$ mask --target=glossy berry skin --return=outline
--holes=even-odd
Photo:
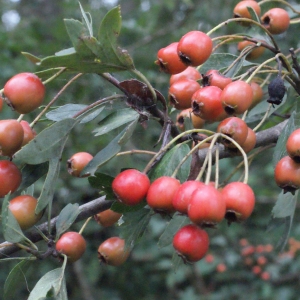
[[[192,109],[195,115],[196,115],[209,122],[214,122],[220,120],[224,118],[226,114],[222,105],[221,99],[221,95],[222,91],[221,89],[215,86],[207,86],[198,90],[193,94],[192,99]]]
[[[160,68],[160,70],[166,73],[173,74],[177,74],[183,72],[187,67],[180,59],[177,53],[177,50],[178,42],[174,42],[176,43],[172,43],[166,47],[159,50],[157,54],[157,58],[158,58],[155,62]]]
[[[170,104],[179,110],[187,109],[191,107],[191,100],[192,96],[197,90],[201,88],[200,84],[196,81],[189,79],[180,79],[175,82],[170,86],[168,94],[168,98],[170,102]]]
[[[288,156],[285,156],[276,164],[274,172],[274,175],[276,183],[280,188],[282,188],[284,193],[289,192],[293,193],[294,194],[296,190],[300,188],[300,164],[295,162],[293,159]]]
[[[251,106],[253,97],[253,92],[251,86],[247,83],[243,81],[239,80],[237,80],[227,85],[223,90],[220,97],[223,106],[225,111],[230,115],[235,114],[241,114],[243,113]]]
[[[137,204],[141,203],[146,196],[150,185],[150,181],[147,175],[135,169],[130,169],[123,171],[116,176],[112,183],[112,188],[118,200],[122,203],[131,206],[137,205]]]
[[[129,250],[125,248],[125,241],[122,239],[118,237],[111,237],[104,241],[98,248],[98,257],[101,263],[102,262],[103,262],[108,265],[115,266],[119,266],[123,264],[127,259],[130,253],[130,251]]]
[[[248,54],[247,53],[246,58],[249,60],[253,60],[257,59],[262,56],[263,52],[264,54],[265,48],[262,46],[257,46],[253,48],[252,47],[257,44],[254,43],[249,41],[242,41],[238,43],[237,48],[240,53],[244,48],[249,47],[251,47],[252,48]]]
[[[106,210],[101,212],[95,215],[94,217],[98,224],[102,225],[104,227],[108,227],[113,226],[121,217],[123,215],[110,209],[108,209]]]
[[[231,138],[236,141],[239,145],[242,145],[246,140],[248,133],[248,127],[246,123],[241,119],[237,117],[230,117],[220,122],[217,128],[217,132],[221,133]],[[234,144],[230,141],[223,137],[222,142],[225,147],[232,148],[236,148]]]
[[[37,223],[41,218],[43,213],[36,214],[35,211],[37,204],[37,199],[29,195],[22,195],[14,198],[9,202],[9,208],[19,224],[22,230],[25,230],[31,227]]]
[[[178,188],[172,200],[172,203],[175,210],[183,214],[187,214],[188,206],[189,203],[193,193],[197,188],[202,186],[205,183],[198,181],[190,180],[185,182]]]
[[[0,190],[0,197],[4,197],[6,195],[10,192],[12,193],[15,192],[20,185],[22,180],[22,175],[20,171],[16,165],[12,162],[7,160],[1,160],[0,163],[0,183],[1,181]]]
[[[45,94],[45,87],[41,80],[35,74],[29,73],[19,73],[8,80],[4,87],[4,93],[5,97],[9,100],[12,106],[18,113],[22,114],[26,114],[31,112],[37,108],[42,104]]]
[[[196,68],[188,66],[184,71],[177,74],[172,75],[169,82],[170,86],[175,82],[178,80],[183,79],[190,79],[196,81],[198,81],[202,79],[202,75],[200,73]]]
[[[31,128],[28,122],[24,120],[23,119],[20,123],[20,124],[23,128],[24,134],[23,143],[22,141],[22,146],[26,145],[27,144],[33,139],[34,139],[37,134],[36,134],[35,130]]]
[[[178,45],[177,51],[180,58],[186,65],[193,66],[198,66],[204,63],[210,56],[212,52],[213,47],[213,43],[210,37],[204,33],[200,31],[190,31],[180,38]]]
[[[286,149],[288,154],[295,162],[300,163],[300,129],[297,129],[293,131],[288,138],[286,144]]]
[[[11,119],[8,120],[0,120],[0,155],[10,157],[21,148],[24,136],[24,132],[23,128],[17,120]]]
[[[56,250],[60,253],[64,254],[68,257],[68,261],[70,262],[74,262],[81,258],[84,253],[86,249],[86,242],[82,235],[77,232],[65,232],[59,239],[56,244]]]
[[[268,29],[271,34],[280,34],[286,31],[289,27],[290,23],[290,19],[289,15],[286,10],[285,10],[281,8],[272,8],[264,14],[261,18],[262,25],[264,25],[266,29]]]
[[[177,115],[176,122],[176,126],[182,131],[186,130],[185,129],[185,125],[184,123],[186,118],[191,118],[191,121],[194,128],[199,129],[204,127],[205,121],[201,118],[200,117],[195,115],[192,111],[192,108],[188,108],[188,109],[183,110]]]
[[[198,225],[213,226],[223,220],[225,215],[226,209],[226,205],[224,200],[221,194],[214,186],[210,185],[205,185],[204,185],[196,189],[193,193],[190,201],[188,207],[188,216],[192,222]]]
[[[173,246],[178,254],[186,262],[195,262],[201,260],[206,254],[208,250],[209,246],[209,237],[206,231],[193,224],[190,224],[185,226],[178,230],[173,239]]]
[[[75,153],[67,162],[67,166],[69,174],[75,177],[87,177],[90,175],[89,173],[81,175],[82,170],[86,167],[86,166],[93,158],[94,157],[90,154],[86,152],[77,152],[79,153]]]
[[[146,200],[147,200],[148,205],[152,208],[157,212],[167,213],[171,213],[175,210],[172,203],[172,200],[176,192],[180,188],[180,183],[177,179],[167,176],[162,176],[154,181],[151,185],[148,191]]]
[[[236,18],[245,18],[252,19],[252,17],[248,8],[249,7],[253,8],[253,9],[259,17],[261,13],[261,11],[260,7],[256,1],[248,0],[243,0],[245,1],[241,1],[235,6],[233,11],[235,19]],[[248,26],[250,24],[242,22],[244,23],[241,24],[244,25]]]
[[[255,197],[254,193],[252,189],[249,185],[242,182],[231,182],[224,187],[221,192],[223,198],[226,204],[226,213],[225,217],[227,218],[229,222],[238,221],[243,221],[250,217],[253,211],[255,204]]]
[[[225,86],[232,82],[232,80],[230,77],[226,77],[226,76],[222,74],[217,70],[212,69],[212,70],[207,71],[203,77],[203,86],[214,86],[219,87],[222,91],[225,87]]]

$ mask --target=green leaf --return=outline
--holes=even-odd
[[[102,173],[97,172],[97,173],[94,174],[94,176],[90,176],[89,175],[88,180],[90,184],[93,188],[98,189],[103,193],[100,193],[106,195],[106,199],[109,200],[111,200],[115,198],[115,196],[112,190],[112,183],[114,179],[112,176]]]
[[[70,227],[74,222],[80,212],[79,205],[80,204],[73,204],[69,203],[62,209],[57,219],[56,224],[56,241],[60,236],[60,235],[69,229]]]
[[[130,123],[125,129],[125,131],[123,135],[119,140],[119,144],[122,145],[126,144],[127,142],[131,137],[136,127],[138,122],[138,117],[137,119]]]
[[[17,221],[14,216],[9,209],[9,199],[10,195],[6,195],[3,201],[1,217],[2,221],[2,226],[4,239],[9,242],[13,243],[17,243],[22,241],[26,238],[23,233]]]
[[[27,164],[23,167],[21,171],[22,175],[22,181],[18,189],[20,191],[25,189],[33,184],[40,178],[46,174],[47,174],[48,169],[49,165],[48,161],[43,163],[34,165]]]
[[[185,144],[178,144],[170,150],[164,155],[162,159],[157,165],[151,172],[149,176],[152,182],[153,181],[158,178],[162,176],[171,176],[175,169],[181,161],[190,150],[189,146]],[[181,167],[178,173],[177,174],[177,178],[182,182],[186,181],[188,177],[189,173],[191,160],[191,155],[187,160]]]
[[[114,201],[110,209],[116,212],[124,214],[124,213],[133,212],[137,211],[145,207],[146,203],[144,201],[136,205],[130,206],[124,204],[119,202],[120,201]]]
[[[19,151],[15,155],[15,160],[19,163],[40,164],[49,160],[53,158],[59,157],[64,147],[66,141],[70,132],[73,128],[77,121],[73,119],[65,119],[56,123],[45,129],[30,142]]]
[[[183,259],[174,251],[172,258],[172,267],[175,273],[179,270],[179,269],[184,263]]]
[[[35,56],[34,55],[27,52],[21,52],[29,61],[35,64],[39,63],[41,60],[41,59]]]
[[[58,300],[62,300],[67,299],[66,285],[65,280],[64,273],[61,267],[56,269],[52,270],[44,275],[37,283],[31,292],[29,296],[28,300],[32,300],[43,299],[43,297],[47,297],[44,299],[47,299],[50,295],[48,294],[50,290],[50,293],[52,298]]]
[[[25,278],[26,273],[30,270],[33,264],[33,260],[23,260],[13,267],[6,279],[5,283],[4,288],[3,300],[8,300],[15,299],[15,292],[19,290],[20,288],[20,284],[22,281],[26,282],[26,276]]]
[[[138,118],[140,116],[137,112],[130,108],[124,108],[126,109],[121,109],[116,111],[109,115],[99,122],[100,126],[96,128],[93,132],[95,133],[95,136],[99,136],[107,133],[117,128],[134,120]]]
[[[48,204],[53,200],[53,196],[56,189],[56,182],[59,174],[60,168],[60,154],[58,157],[54,158],[49,161],[49,170],[42,189],[35,212],[38,214],[45,209]]]
[[[158,243],[159,248],[162,248],[171,244],[172,244],[173,238],[176,232],[182,227],[190,223],[190,222],[186,215],[179,214],[175,214],[169,222],[168,222],[166,227],[164,231],[160,237]]]
[[[132,248],[142,237],[149,223],[151,216],[153,213],[153,211],[149,209],[145,208],[139,210],[138,211],[125,213],[122,218],[123,222],[123,223],[120,227],[120,235],[124,240],[125,238],[126,247]]]

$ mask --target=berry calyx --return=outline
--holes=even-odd
[[[84,152],[77,152],[79,153],[75,153],[67,162],[67,165],[68,173],[73,176],[76,177],[87,177],[90,175],[89,173],[81,175],[82,170],[86,167],[86,166],[93,158],[93,157],[90,153]]]
[[[185,226],[178,230],[173,239],[173,246],[179,256],[181,256],[184,262],[195,262],[201,260],[206,254],[208,250],[209,246],[209,237],[206,231],[193,224],[190,224]]]
[[[66,255],[68,259],[69,262],[74,262],[81,258],[84,253],[86,249],[86,242],[82,235],[77,232],[66,232],[61,236],[57,242],[55,247],[58,252]]]
[[[45,87],[39,77],[32,73],[19,73],[8,80],[4,87],[4,94],[10,103],[14,110],[21,114],[26,114],[31,112],[37,108],[42,104],[45,94]]]
[[[135,169],[130,169],[123,171],[116,176],[112,183],[112,188],[118,200],[122,203],[131,206],[141,203],[146,196],[150,185],[150,181],[147,175]]]

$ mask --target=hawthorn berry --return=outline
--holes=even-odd
[[[81,258],[84,253],[86,249],[86,242],[82,235],[77,232],[71,232],[71,231],[63,234],[56,243],[56,249],[59,253],[64,254],[67,256],[69,262],[74,262]]]
[[[15,192],[20,185],[22,180],[22,175],[20,171],[16,165],[12,162],[7,160],[1,160],[0,163],[0,197],[4,197],[6,195],[10,192],[12,193]]]
[[[253,81],[250,84],[251,87],[253,92],[253,96],[252,103],[250,107],[251,108],[252,108],[260,102],[262,102],[261,101],[263,97],[263,90],[259,84]]]
[[[4,87],[4,94],[10,103],[14,110],[21,114],[26,114],[31,112],[37,108],[42,104],[45,94],[45,87],[41,80],[35,74],[29,73],[19,73],[7,81]]]
[[[128,258],[130,253],[129,249],[126,249],[125,244],[125,240],[122,239],[118,237],[111,237],[106,240],[99,245],[98,250],[98,257],[101,263],[102,262],[103,262],[108,265],[115,266],[119,266],[123,264],[127,259]]]
[[[178,188],[178,189],[174,195],[172,200],[172,204],[175,210],[183,214],[187,214],[188,206],[190,200],[194,191],[199,187],[205,183],[198,181],[190,180],[185,182]]]
[[[211,185],[206,185],[204,184],[197,188],[196,188],[192,195],[191,199],[188,205],[188,216],[192,222],[198,225],[210,226],[214,226],[216,224],[220,222],[224,219],[226,210],[226,204],[221,194],[215,187]]]
[[[197,90],[201,88],[200,84],[198,82],[191,79],[181,79],[176,81],[170,86],[168,94],[168,98],[170,102],[170,104],[179,110],[187,109],[191,107],[191,100],[192,96]]]
[[[0,113],[2,111],[3,105],[3,99],[1,95],[0,96]]]
[[[193,224],[190,224],[183,227],[177,231],[173,239],[173,246],[179,256],[181,256],[184,262],[195,262],[201,260],[206,254],[208,250],[209,246],[209,237],[206,231]]]
[[[19,224],[22,230],[26,230],[34,225],[41,219],[43,212],[36,214],[35,211],[37,204],[38,203],[36,198],[35,198],[30,195],[20,195],[10,200],[9,204],[9,208],[12,213]]]
[[[249,127],[248,126],[248,131],[246,139],[241,146],[245,153],[247,153],[251,151],[255,147],[256,143],[256,133]]]
[[[220,98],[223,106],[226,113],[230,115],[237,114],[241,114],[243,113],[251,106],[253,97],[253,91],[250,85],[244,81],[238,80],[228,84],[222,91]]]
[[[79,153],[75,153],[67,162],[67,165],[68,173],[73,176],[76,177],[87,177],[90,175],[89,173],[81,175],[82,170],[83,170],[88,163],[93,159],[93,156],[90,154],[86,152],[77,152]]]
[[[264,14],[261,18],[262,25],[267,29],[268,29],[271,34],[280,34],[286,31],[289,27],[290,23],[290,19],[289,15],[287,11],[281,8],[272,8]]]
[[[147,204],[157,212],[167,213],[171,213],[175,210],[172,203],[172,200],[176,192],[180,186],[180,181],[175,178],[167,176],[163,176],[158,178],[151,184],[147,194],[146,201],[147,199]]]
[[[203,82],[203,86],[216,86],[220,88],[222,91],[225,87],[225,86],[232,82],[232,79],[229,77],[227,77],[219,72],[218,70],[213,69],[208,71],[203,75],[202,84]]]
[[[177,74],[171,75],[170,80],[170,86],[175,82],[178,80],[185,79],[190,79],[195,81],[199,81],[202,79],[202,75],[201,74],[196,68],[188,66],[184,71],[183,71]]]
[[[259,5],[256,1],[250,0],[245,0],[237,3],[237,5],[235,6],[233,11],[235,19],[236,18],[245,18],[252,19],[251,12],[250,14],[249,7],[250,7],[255,11],[258,16],[260,16],[261,12],[260,6]],[[249,23],[245,22],[240,22],[240,24],[245,26],[249,26]]]
[[[95,215],[94,217],[98,224],[102,225],[104,227],[109,227],[113,225],[121,218],[122,214],[121,214],[110,209],[108,209],[106,210],[101,212]]]
[[[231,138],[236,141],[239,145],[242,145],[246,140],[248,133],[248,127],[246,123],[241,119],[237,117],[230,117],[220,122],[217,128],[217,132],[221,133]],[[225,138],[222,138],[221,140],[225,147],[232,148],[236,148],[234,144],[230,141]]]
[[[150,186],[150,181],[147,175],[135,169],[128,169],[123,171],[116,176],[112,183],[112,188],[117,198],[121,203],[132,206],[138,204],[143,201],[147,194],[148,190]]]
[[[186,130],[185,129],[185,119],[190,118],[192,123],[193,127],[199,129],[204,127],[205,121],[201,118],[200,117],[195,115],[192,111],[192,107],[188,109],[183,110],[177,115],[176,120],[176,126],[182,131]]]
[[[268,86],[268,90],[269,98],[267,101],[267,102],[272,104],[273,105],[278,105],[281,103],[286,91],[286,90],[283,79],[282,79],[280,75],[278,75],[272,80]]]
[[[34,129],[30,127],[29,123],[27,121],[23,120],[20,123],[23,128],[24,134],[23,143],[22,141],[22,146],[26,145],[27,144],[33,139],[34,139],[37,134],[36,133]]]
[[[177,51],[180,58],[183,63],[190,66],[197,66],[203,64],[210,56],[212,52],[213,47],[213,43],[210,37],[204,33],[200,31],[190,31],[180,38],[178,45]]]
[[[252,48],[245,57],[249,60],[254,60],[260,57],[261,57],[265,50],[265,47],[261,46],[259,46],[253,47],[258,44],[255,43],[250,41],[242,41],[238,43],[237,48],[240,52],[247,47],[251,46]]]
[[[24,131],[22,125],[16,120],[10,119],[8,120],[0,120],[0,155],[10,157],[21,148],[24,137]]]
[[[226,204],[226,213],[225,217],[229,222],[242,221],[246,220],[252,213],[255,205],[255,196],[253,191],[250,186],[242,182],[231,182],[224,187],[221,192],[223,198]]]
[[[300,164],[295,162],[293,159],[288,156],[284,156],[283,158],[279,160],[275,167],[274,174],[275,180],[277,185],[281,188],[282,188],[284,193],[289,192],[290,192],[294,194],[296,190],[300,188]]]
[[[288,138],[286,144],[286,149],[288,154],[296,163],[300,163],[300,129],[297,129],[293,131]]]
[[[158,51],[157,56],[158,59],[154,62],[160,67],[160,70],[166,73],[173,74],[177,74],[183,72],[187,67],[180,59],[177,53],[177,50],[178,42],[174,42],[164,48],[162,48]]]

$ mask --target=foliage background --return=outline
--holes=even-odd
[[[299,257],[280,256],[278,248],[268,255],[269,262],[266,267],[272,276],[270,281],[265,281],[253,274],[241,260],[239,240],[246,237],[252,245],[278,244],[281,228],[265,233],[271,215],[271,211],[280,191],[273,181],[272,149],[266,151],[256,158],[250,168],[250,184],[253,188],[257,197],[257,204],[253,215],[246,223],[229,225],[222,223],[217,230],[210,229],[211,242],[210,253],[214,255],[214,262],[209,264],[204,260],[194,265],[180,266],[175,273],[172,267],[173,247],[158,249],[157,242],[167,222],[159,216],[154,216],[142,241],[135,248],[129,260],[122,266],[117,268],[100,265],[97,258],[97,246],[107,238],[118,234],[118,227],[106,229],[91,221],[85,232],[85,236],[88,241],[87,251],[82,259],[73,265],[68,266],[67,286],[69,291],[69,299],[109,299],[113,300],[142,299],[244,299],[246,294],[248,299],[297,299],[299,291]],[[146,75],[152,84],[166,96],[169,77],[159,72],[154,62],[158,49],[178,40],[183,34],[190,30],[208,31],[222,21],[231,17],[233,8],[238,1],[200,1],[186,0],[182,1],[100,0],[82,0],[81,3],[85,10],[91,12],[96,27],[107,11],[120,3],[123,18],[121,35],[119,41],[120,45],[129,51],[134,60],[136,68]],[[78,1],[66,0],[0,0],[0,42],[1,46],[0,65],[0,84],[3,86],[7,79],[16,73],[26,71],[38,71],[37,67],[28,62],[19,52],[26,51],[40,57],[45,57],[70,46],[63,20],[67,18],[81,19]],[[77,203],[82,204],[98,196],[97,191],[90,187],[87,179],[71,178],[64,167],[61,171],[54,203],[54,213],[58,213],[67,203]],[[60,98],[58,105],[69,103],[82,103],[87,104],[116,92],[115,88],[109,85],[96,75],[85,75],[68,89]],[[116,133],[99,138],[93,136],[92,131],[98,120],[83,126],[77,126],[70,136],[62,158],[65,162],[76,151],[87,151],[95,154],[108,143]],[[24,299],[40,277],[48,271],[59,266],[59,262],[53,259],[39,262],[27,273],[14,299]],[[152,150],[162,129],[153,121],[149,121],[148,130],[139,127],[126,147]],[[100,170],[114,177],[124,167],[135,167],[142,170],[149,158],[144,156],[115,158]],[[299,48],[299,41],[296,34],[300,28],[296,25],[289,29],[287,33],[276,37],[281,49],[286,52],[290,47]],[[68,78],[60,78],[47,86],[47,102],[51,99],[67,81]],[[225,177],[240,159],[224,159],[220,165]],[[0,275],[0,290],[3,288],[6,276],[14,263],[2,263]],[[300,239],[299,213],[297,208],[291,234],[296,239]],[[230,25],[217,33],[227,34],[246,30],[234,25]],[[1,119],[16,118],[18,115],[6,108],[0,114]],[[222,52],[237,54],[236,45],[232,44],[222,48]],[[216,267],[219,263],[226,263],[227,269],[224,273],[217,272]],[[115,74],[118,79],[128,79],[129,73]],[[46,126],[42,122],[36,126],[37,132]],[[77,231],[82,224],[76,224],[72,228]],[[30,121],[35,117],[34,113],[25,120]],[[277,120],[271,120],[268,126],[272,125]],[[37,184],[36,189],[37,194],[41,187]],[[267,53],[261,59],[268,57]],[[288,245],[283,251],[288,251]],[[175,119],[176,113],[171,115]]]

